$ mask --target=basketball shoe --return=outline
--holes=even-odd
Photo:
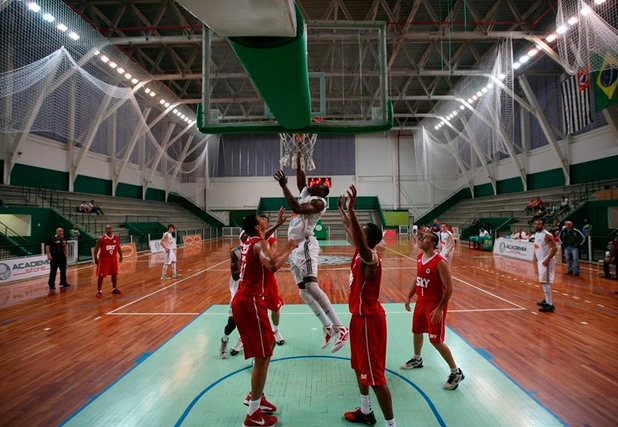
[[[344,417],[347,421],[355,423],[359,423],[367,425],[375,425],[377,421],[374,415],[373,411],[368,414],[364,414],[358,406],[355,411],[349,412],[345,412]]]
[[[456,373],[451,373],[448,378],[446,383],[444,384],[444,388],[448,390],[456,390],[459,384],[465,377],[463,373],[459,367]]]
[[[251,427],[255,426],[264,427],[272,427],[276,426],[278,421],[277,417],[263,414],[259,408],[255,413],[251,415],[247,415],[243,423],[243,427]]]
[[[405,363],[401,365],[401,369],[408,370],[418,368],[422,368],[423,366],[423,362],[422,358],[418,358],[412,357],[410,360]]]
[[[161,280],[170,280],[171,278],[170,276],[162,275],[161,278]]]
[[[118,289],[118,288],[113,288],[112,293],[112,294],[119,295],[123,293]]]
[[[178,278],[182,276],[182,274],[178,273],[176,274],[175,274],[171,277],[175,278]]]
[[[324,326],[323,329],[324,336],[324,340],[321,346],[321,350],[322,349],[326,348],[329,344],[331,339],[334,334],[333,324],[328,326]]]
[[[219,354],[222,359],[226,359],[227,357],[228,352],[227,351],[227,346],[229,339],[226,342],[222,337],[221,341]]]
[[[243,348],[243,346],[242,339],[239,337],[235,345],[231,348],[230,353],[233,356],[235,356],[239,354],[239,353]]]
[[[263,413],[270,414],[277,411],[277,407],[269,402],[265,399],[264,394],[262,394],[260,402],[259,411],[260,409]],[[249,393],[243,403],[246,407],[250,405],[251,397],[251,393]]]
[[[349,337],[349,331],[347,327],[342,326],[338,326],[337,338],[335,342],[331,351],[333,353],[339,350],[344,346],[347,341]]]
[[[277,345],[281,346],[282,345],[285,343],[285,339],[284,339],[278,329],[274,333],[275,340]]]
[[[100,291],[98,291],[96,295],[96,298],[101,299],[103,296],[102,292]]]

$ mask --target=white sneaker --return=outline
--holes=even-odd
[[[230,353],[232,356],[236,356],[243,348],[243,344],[241,338],[239,337],[236,343],[231,349]]]
[[[337,338],[335,342],[331,351],[333,353],[337,351],[343,347],[347,341],[349,337],[349,332],[348,328],[343,326],[338,326]]]
[[[227,347],[228,341],[223,341],[223,337],[221,340],[221,342],[219,354],[222,359],[226,359],[228,354]]]
[[[279,331],[280,330],[278,330],[274,332],[274,334],[275,340],[277,345],[281,346],[282,345],[285,343],[285,339],[284,339]]]
[[[461,369],[459,367],[457,373],[451,373],[448,378],[446,383],[444,384],[444,388],[448,390],[453,390],[457,389],[459,384],[465,377]]]
[[[332,325],[328,325],[330,326],[324,326],[323,329],[324,336],[324,340],[321,346],[321,350],[322,349],[326,348],[329,344],[332,337],[334,333],[334,330]]]

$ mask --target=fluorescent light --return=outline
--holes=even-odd
[[[458,108],[460,108],[460,110],[464,110],[466,108],[462,105]]]
[[[156,95],[154,91],[151,91],[150,94],[151,97],[154,97]]]
[[[476,96],[480,98],[482,96],[482,92],[480,91],[479,90],[476,94]]]
[[[530,57],[532,57],[539,53],[539,50],[535,48],[531,49],[531,50],[527,52],[527,55]]]
[[[522,64],[518,62],[514,62],[516,63],[513,63],[512,67],[514,68],[512,69],[517,69],[521,67]]]
[[[549,43],[553,42],[557,38],[556,34],[552,33],[547,36],[546,37],[546,41]]]
[[[468,104],[472,104],[473,103],[473,99],[469,98],[467,100]]]
[[[133,77],[132,76],[130,73],[126,73],[124,77],[129,80]]]
[[[109,63],[109,66],[113,69],[117,67],[117,64],[116,63],[112,61],[112,62]]]
[[[530,58],[526,55],[525,55],[520,58],[519,57],[519,62],[523,64],[527,62]]]
[[[68,30],[68,27],[65,25],[61,23],[59,23],[56,28],[61,31],[64,32]]]
[[[566,32],[568,28],[567,27],[566,25],[561,25],[556,29],[556,33],[560,35]]]
[[[179,111],[176,109],[174,109],[173,112],[175,114]]]
[[[580,14],[583,16],[585,16],[589,14],[592,10],[589,6],[585,5],[580,11]]]
[[[179,111],[176,113],[178,117],[179,117],[183,114]]]
[[[170,105],[170,103],[169,102],[165,102],[165,104],[164,104],[167,109]]]
[[[134,78],[130,81],[134,84],[136,84],[140,81],[136,78]]]
[[[436,126],[434,127],[436,131],[437,130],[439,129],[439,126]]]
[[[574,16],[575,17],[572,17],[567,21],[569,25],[573,26],[574,25],[578,22],[578,18]]]
[[[605,3],[606,0],[594,0],[594,3],[598,5]]]
[[[98,56],[100,53],[100,51],[96,50],[94,53],[95,56]]]
[[[489,82],[491,83],[488,83],[486,87],[489,89],[492,89],[494,85],[492,84],[494,83]]]
[[[70,32],[69,34],[69,38],[74,39],[72,40],[77,40],[81,37],[79,35],[74,32]]]
[[[34,12],[39,12],[41,9],[41,7],[37,4],[33,2],[32,3],[28,3],[28,9]]]
[[[482,93],[486,93],[488,89],[485,87],[484,86],[481,90]]]
[[[475,95],[473,95],[472,98],[473,101],[475,101],[479,98]]]
[[[459,113],[456,111],[457,110],[453,111],[452,116],[455,116]]]
[[[164,98],[163,100],[162,98],[160,101],[160,104],[164,104],[165,102]]]
[[[48,13],[47,13],[43,15],[43,19],[48,22],[53,22],[55,19],[55,17]]]
[[[499,77],[500,80],[504,80],[506,77],[506,75],[502,73],[500,73],[498,77]]]
[[[122,74],[126,71],[121,67],[120,66],[117,70],[117,72],[120,74]]]
[[[145,92],[146,94],[150,93],[150,89],[149,88],[145,88]]]

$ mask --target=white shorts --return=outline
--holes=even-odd
[[[168,252],[166,252],[164,264],[167,265],[177,262],[176,254],[175,253],[173,249],[172,249]]]
[[[449,264],[453,263],[452,262],[453,254],[453,250],[449,251],[447,251],[444,249],[443,249],[440,254],[446,259]]]
[[[304,278],[310,276],[317,277],[318,271],[318,265],[319,245],[317,239],[313,237],[308,237],[299,243],[298,247],[292,251],[289,258],[290,260],[290,267],[296,283],[302,283]]]
[[[537,261],[539,277],[539,282],[542,284],[549,284],[554,283],[555,272],[556,268],[556,261],[554,257],[549,263],[547,267],[543,266],[541,261]]]

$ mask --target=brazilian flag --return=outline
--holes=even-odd
[[[602,66],[599,71],[592,73],[592,82],[594,87],[596,110],[600,111],[614,104],[618,104],[618,90],[616,90],[618,86],[618,59],[611,53],[607,52],[604,57]]]

